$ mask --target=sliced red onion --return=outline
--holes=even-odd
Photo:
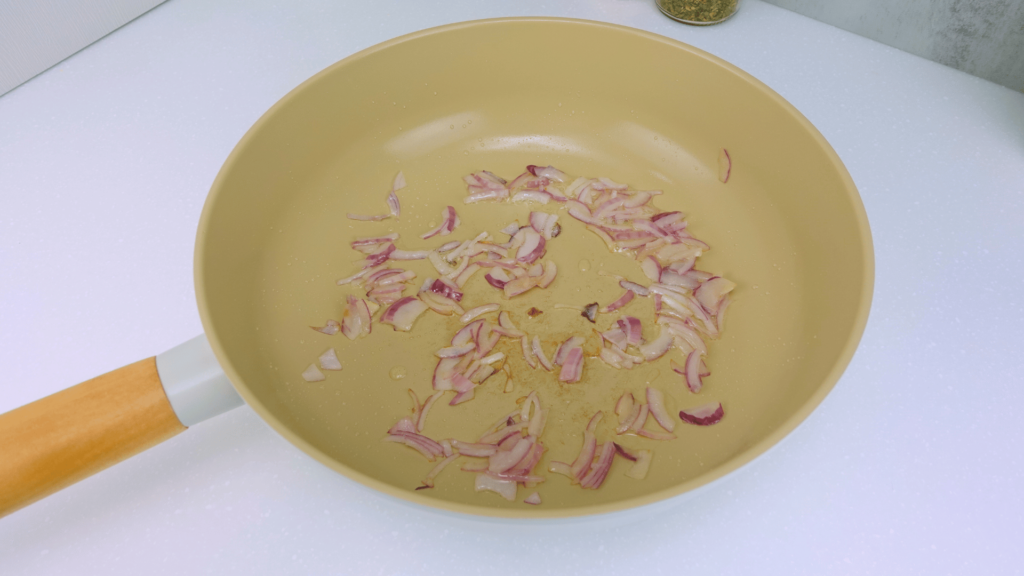
[[[492,312],[497,312],[501,307],[495,303],[490,303],[492,304],[481,305],[466,311],[467,312],[460,317],[460,322],[467,323],[484,314]]]
[[[492,472],[500,473],[510,469],[520,462],[531,450],[535,441],[532,437],[520,438],[510,451],[505,452],[499,451],[491,456],[488,466],[488,470]]]
[[[364,268],[355,274],[351,276],[337,280],[336,283],[338,285],[345,285],[355,281],[366,276],[375,272],[380,269],[368,268]]]
[[[398,249],[392,251],[388,257],[391,260],[402,261],[427,259],[432,252],[427,250],[417,251],[411,251],[397,250]]]
[[[526,233],[523,244],[518,250],[516,256],[517,261],[527,263],[531,263],[544,255],[546,242],[543,236],[531,229],[525,229]]]
[[[502,311],[499,315],[499,325],[503,328],[510,332],[509,336],[520,337],[526,335],[522,331],[518,329],[511,319],[510,314],[506,311]]]
[[[629,208],[638,207],[648,203],[652,199],[652,194],[648,192],[637,192],[630,197],[624,204],[624,207]]]
[[[639,407],[639,412],[637,416],[627,429],[630,432],[637,432],[644,427],[650,413],[649,405],[643,403],[638,405]]]
[[[434,486],[433,481],[446,467],[459,457],[459,455],[449,455],[441,461],[428,473],[423,482],[423,486],[417,488],[418,491],[421,488],[431,488]]]
[[[425,400],[421,408],[420,409],[416,423],[416,428],[417,432],[422,432],[425,426],[426,418],[429,411],[435,401],[443,395],[443,391],[437,391]]]
[[[367,215],[348,213],[346,217],[353,220],[362,221],[379,221],[387,219],[392,217],[392,214],[372,215]]]
[[[685,366],[685,376],[688,387],[692,393],[699,393],[702,387],[701,370],[701,359],[700,354],[696,349],[688,355]]]
[[[642,324],[639,319],[631,316],[622,316],[617,322],[617,326],[626,336],[628,345],[639,346],[642,341]]]
[[[723,183],[727,183],[730,177],[732,165],[731,158],[728,152],[725,148],[722,148],[718,159],[719,175],[719,180]]]
[[[530,367],[535,369],[537,366],[537,359],[534,353],[528,336],[524,335],[521,338],[521,344],[524,357],[525,360]]]
[[[389,243],[377,251],[367,256],[364,264],[364,268],[368,268],[380,265],[387,261],[391,253],[395,251],[396,249],[394,244]]]
[[[398,271],[398,274],[390,274],[379,279],[374,283],[378,286],[386,286],[405,282],[412,279],[416,278],[416,273],[410,270]]]
[[[539,505],[542,503],[541,498],[538,492],[534,492],[528,496],[524,499],[524,503],[534,505]]]
[[[397,434],[402,432],[417,433],[416,425],[411,417],[404,417],[394,424],[388,432],[390,434]],[[417,398],[415,401],[417,408],[420,406]]]
[[[534,165],[530,165],[526,167],[530,174],[537,177],[546,178],[560,182],[565,182],[567,178],[566,174],[550,165],[544,168]]]
[[[452,337],[451,342],[452,346],[460,346],[471,342],[475,343],[484,323],[483,318],[470,323],[462,328]]]
[[[607,341],[619,350],[624,350],[628,344],[627,337],[625,333],[620,328],[616,327],[617,328],[601,333],[602,338]]]
[[[731,302],[731,300],[727,294],[722,300],[717,311],[716,318],[716,325],[719,332],[724,331],[724,321],[726,310]]]
[[[662,428],[669,432],[674,431],[674,421],[669,414],[664,405],[664,394],[659,390],[651,387],[647,387],[646,392],[646,397],[650,413]]]
[[[324,370],[342,370],[342,366],[337,356],[334,348],[330,348],[319,357],[320,368]]]
[[[619,299],[600,309],[600,313],[607,313],[612,312],[624,306],[634,299],[634,292],[630,290],[627,290]]]
[[[540,340],[538,336],[534,336],[532,342],[532,350],[541,366],[547,371],[551,371],[553,367],[552,363],[548,360],[542,349]]]
[[[610,179],[606,177],[599,177],[595,186],[596,188],[606,190],[613,190],[624,191],[628,189],[628,185],[622,184],[617,183]]]
[[[474,389],[470,389],[464,392],[460,392],[455,395],[449,403],[449,405],[454,406],[464,402],[472,399],[475,393]]]
[[[314,382],[326,380],[326,376],[319,370],[315,364],[311,364],[306,370],[301,373],[302,377],[305,381],[310,382]]]
[[[451,440],[452,444],[461,455],[472,457],[488,457],[496,453],[498,449],[496,445],[492,444],[463,442],[458,440]]]
[[[506,296],[510,298],[517,296],[524,293],[533,288],[537,285],[537,278],[533,278],[528,276],[524,276],[510,281],[504,285],[503,290]]]
[[[451,233],[457,226],[459,222],[455,208],[452,206],[447,206],[442,212],[442,223],[436,228],[420,236],[424,240],[438,235],[445,236]]]
[[[700,256],[704,249],[688,245],[685,243],[674,243],[662,246],[657,250],[656,255],[660,260],[669,262],[674,261],[681,261]]]
[[[699,287],[700,283],[689,277],[678,273],[670,269],[664,269],[661,274],[660,279],[660,283],[671,286],[678,286],[692,290]]]
[[[578,456],[571,466],[570,470],[575,484],[587,474],[593,461],[596,451],[596,438],[591,430],[584,431],[584,443]]]
[[[630,450],[617,443],[614,443],[615,451],[616,449],[617,454],[633,462],[636,462],[638,458],[637,454]]]
[[[311,326],[310,328],[327,335],[333,335],[337,334],[340,330],[341,326],[338,322],[334,320],[328,319],[324,327],[317,327]]]
[[[610,236],[604,231],[597,227],[588,224],[587,229],[595,234],[601,238],[605,243],[609,250],[613,252],[617,251],[617,246]]]
[[[582,488],[596,489],[600,487],[605,479],[610,468],[616,451],[613,442],[607,441],[603,446],[598,460],[584,478],[581,479],[580,484]]]
[[[650,255],[641,261],[641,269],[648,278],[654,282],[658,282],[662,274],[662,270],[659,261]]]
[[[461,241],[449,241],[435,250],[440,254],[444,253],[449,252],[461,245]]]
[[[702,283],[699,288],[695,289],[694,295],[698,301],[711,316],[716,314],[725,296],[736,287],[736,284],[722,277],[715,276]]]
[[[386,324],[390,324],[396,331],[409,331],[417,318],[428,309],[428,306],[418,299],[410,296],[411,297],[405,297],[393,303],[383,314],[380,321]]]
[[[624,280],[620,280],[619,284],[623,289],[629,290],[633,292],[638,296],[643,297],[647,297],[650,293],[649,289],[639,284],[630,281]]]
[[[389,194],[387,198],[387,202],[391,215],[397,218],[400,216],[401,210],[400,203],[398,198],[393,189]]]
[[[681,410],[679,414],[681,420],[694,425],[706,426],[718,423],[724,417],[724,411],[721,403],[711,403],[693,408]]]
[[[634,479],[643,480],[646,476],[649,470],[652,459],[653,452],[649,450],[638,450],[636,453],[636,461],[625,474],[626,476]]]
[[[547,288],[553,282],[557,275],[557,267],[553,261],[548,260],[544,262],[544,269],[543,274],[539,277],[537,285],[542,288]]]
[[[437,279],[430,288],[431,291],[443,297],[453,300],[457,302],[462,302],[463,294],[457,285],[445,279]]]
[[[357,249],[369,246],[375,246],[386,243],[391,243],[399,238],[399,234],[395,233],[392,233],[384,236],[376,237],[358,238],[350,244],[353,249]]]
[[[543,234],[545,226],[549,215],[543,212],[531,212],[529,216],[529,221],[531,228],[539,234]]]
[[[579,336],[572,336],[560,345],[560,346],[556,351],[553,361],[554,364],[559,366],[563,364],[569,351],[573,348],[580,346],[584,343],[585,339]]]
[[[657,359],[667,353],[674,343],[674,338],[670,331],[662,329],[661,334],[654,340],[638,347],[647,361],[652,361]]]
[[[393,181],[392,190],[397,191],[402,189],[406,187],[406,180],[404,176],[403,172],[399,171],[396,175]]]
[[[694,266],[697,258],[690,258],[683,261],[675,262],[672,263],[667,267],[680,275],[688,273]]]
[[[625,392],[617,402],[614,410],[616,415],[622,416],[625,414],[632,412],[635,402],[633,394],[629,392]],[[620,419],[620,424],[622,423]]]
[[[633,403],[629,410],[620,415],[619,424],[616,428],[616,433],[621,435],[628,431],[632,427],[639,417],[645,404],[640,403]]]
[[[516,193],[510,200],[515,203],[522,202],[535,202],[545,204],[551,200],[551,196],[541,191],[524,190]]]
[[[581,313],[581,317],[582,316],[592,323],[596,323],[596,316],[598,312],[598,304],[595,302],[586,305]]]
[[[435,441],[422,435],[409,432],[397,432],[389,435],[384,439],[385,441],[402,443],[421,452],[428,460],[433,461],[438,456],[443,455],[443,447]]]
[[[558,461],[553,461],[549,463],[549,472],[560,474],[568,477],[575,483],[578,481],[573,474],[571,465],[567,463]]]
[[[494,268],[484,276],[485,280],[492,286],[498,289],[503,289],[504,287],[511,279],[501,268]]]
[[[581,379],[583,366],[583,352],[582,348],[577,347],[571,349],[567,354],[559,376],[559,380],[564,382],[571,383],[577,382]]]
[[[499,231],[510,236],[515,235],[521,228],[518,222],[514,222]]]

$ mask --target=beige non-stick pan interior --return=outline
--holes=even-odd
[[[448,26],[402,37],[345,59],[302,84],[263,116],[236,147],[213,186],[201,223],[196,251],[196,288],[205,329],[225,370],[246,401],[281,434],[328,467],[386,493],[447,510],[506,517],[572,516],[618,510],[674,496],[723,476],[768,449],[808,415],[833,386],[851,358],[866,322],[873,280],[873,258],[867,221],[855,187],[839,159],[818,132],[795,109],[755,79],[713,56],[666,38],[614,25],[544,18],[482,21]],[[442,207],[455,205],[463,224],[445,240],[469,238],[484,230],[495,234],[515,218],[524,223],[531,208],[558,213],[565,230],[547,249],[560,271],[553,288],[506,301],[478,275],[468,282],[464,306],[501,302],[523,330],[543,337],[547,351],[572,333],[590,334],[592,326],[574,312],[554,309],[553,304],[609,303],[622,291],[602,270],[645,281],[636,263],[609,250],[557,205],[464,204],[463,175],[485,168],[511,180],[528,164],[553,165],[573,176],[605,176],[638,188],[664,190],[658,207],[687,212],[692,233],[712,245],[699,266],[737,282],[723,337],[710,345],[710,376],[699,395],[692,395],[665,360],[621,372],[587,359],[583,384],[560,385],[553,374],[527,369],[517,345],[505,339],[498,349],[509,353],[516,390],[504,394],[504,376],[490,378],[470,402],[454,407],[438,401],[424,434],[471,440],[533,388],[552,412],[546,432],[541,507],[511,501],[473,490],[474,475],[452,466],[439,476],[434,489],[414,491],[433,464],[409,448],[381,441],[390,426],[411,410],[407,389],[429,396],[435,351],[448,343],[460,320],[427,312],[409,334],[376,323],[371,336],[355,341],[309,329],[341,316],[344,298],[358,289],[334,284],[359,269],[359,255],[347,246],[353,238],[398,232],[400,249],[436,248],[442,239],[420,240],[419,235],[439,224]],[[665,390],[670,411],[721,400],[727,416],[714,427],[679,424],[674,442],[614,435],[614,401],[626,390],[640,397],[648,384]],[[598,409],[607,413],[597,437],[655,451],[650,474],[644,481],[623,476],[629,462],[619,459],[600,490],[583,490],[545,469],[551,460],[571,461],[579,450],[585,421]],[[381,214],[392,179],[401,169],[407,180],[400,219],[374,223],[348,220],[345,213]],[[299,374],[330,346],[336,349],[344,368],[322,382],[306,383]],[[650,300],[638,299],[621,311],[642,318],[647,339],[656,335]],[[718,181],[718,156],[723,147],[733,156],[733,170],[727,185]],[[422,279],[436,274],[425,260],[406,265]],[[601,315],[596,328],[605,330],[617,315]],[[532,305],[545,312],[532,320],[524,312]]]

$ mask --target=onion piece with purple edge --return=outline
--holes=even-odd
[[[615,301],[600,309],[600,313],[607,313],[612,312],[624,306],[634,299],[635,295],[633,291],[627,289],[622,296]]]
[[[688,355],[685,366],[685,377],[689,390],[693,393],[699,393],[702,387],[701,370],[701,359],[700,354],[696,349]]]
[[[625,474],[627,477],[640,480],[643,480],[646,476],[649,470],[653,455],[652,450],[637,450],[635,454],[636,456],[636,461]]]
[[[724,417],[724,411],[721,403],[710,403],[693,408],[681,410],[679,414],[681,420],[694,425],[706,426],[718,423]]]
[[[620,280],[619,284],[623,288],[630,291],[634,292],[637,296],[644,297],[649,296],[651,290],[641,285],[630,281],[624,280]]]
[[[390,324],[397,331],[409,331],[417,318],[429,307],[417,298],[409,296],[396,301],[382,314],[380,322],[386,324]]]
[[[561,365],[564,363],[567,353],[573,348],[582,345],[585,340],[579,336],[572,336],[560,345],[556,352],[552,362],[556,365]]]
[[[720,152],[718,160],[719,176],[719,180],[723,183],[727,183],[731,174],[732,165],[731,156],[725,148],[722,148]]]
[[[576,383],[581,379],[583,366],[583,352],[582,348],[576,347],[569,351],[562,366],[562,369],[559,375],[559,380],[568,383]]]
[[[736,287],[736,284],[722,277],[715,276],[702,283],[699,288],[694,291],[694,295],[698,301],[710,315],[716,315],[724,298],[730,292]]]
[[[484,277],[489,284],[495,288],[502,290],[504,287],[511,279],[507,273],[502,268],[496,267],[490,270]]]
[[[603,445],[598,461],[592,467],[590,471],[581,481],[580,484],[582,488],[596,489],[600,487],[605,479],[609,470],[616,451],[613,442],[609,441]]]
[[[640,346],[642,340],[642,324],[640,320],[631,316],[622,316],[617,322],[618,327],[626,336],[628,345]]]

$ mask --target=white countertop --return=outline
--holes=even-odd
[[[870,218],[876,250],[877,276],[873,310],[860,349],[843,378],[818,410],[778,448],[714,488],[635,524],[531,531],[447,519],[382,497],[314,462],[275,433],[246,406],[204,423],[156,448],[0,521],[1,574],[466,574],[706,573],[711,574],[1007,574],[1021,571],[1024,516],[1024,186],[1024,95],[766,4],[747,0],[733,20],[703,29],[674,23],[657,12],[652,0],[304,2],[172,0],[0,99],[0,413],[96,375],[169,348],[201,332],[191,277],[194,234],[205,196],[220,165],[240,137],[267,108],[305,78],[349,54],[395,36],[455,21],[512,15],[572,16],[633,26],[688,42],[736,64],[778,91],[810,119],[837,150],[858,185]]]

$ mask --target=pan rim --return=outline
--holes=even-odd
[[[834,388],[852,360],[866,328],[873,297],[875,262],[872,238],[867,214],[852,177],[833,148],[813,124],[790,103],[761,81],[727,61],[683,42],[632,27],[590,20],[555,17],[508,17],[467,21],[438,26],[397,37],[359,51],[327,67],[304,81],[270,107],[247,131],[231,151],[212,184],[199,221],[194,252],[194,285],[200,317],[212,349],[229,380],[248,405],[281,436],[325,466],[376,491],[409,503],[443,512],[495,519],[544,520],[590,517],[642,508],[672,500],[701,488],[707,488],[767,453],[802,424]],[[335,70],[395,46],[422,38],[472,27],[522,23],[557,23],[584,26],[630,34],[686,52],[722,67],[738,76],[782,108],[821,148],[838,175],[852,210],[861,243],[860,248],[864,271],[859,300],[853,320],[853,326],[832,368],[814,393],[774,430],[727,461],[704,473],[674,486],[646,494],[609,503],[554,510],[533,507],[528,510],[507,509],[445,501],[395,487],[352,468],[307,442],[274,416],[247,387],[220,342],[220,337],[212,320],[205,289],[204,256],[213,207],[226,180],[242,153],[261,131],[262,126],[301,92]]]

